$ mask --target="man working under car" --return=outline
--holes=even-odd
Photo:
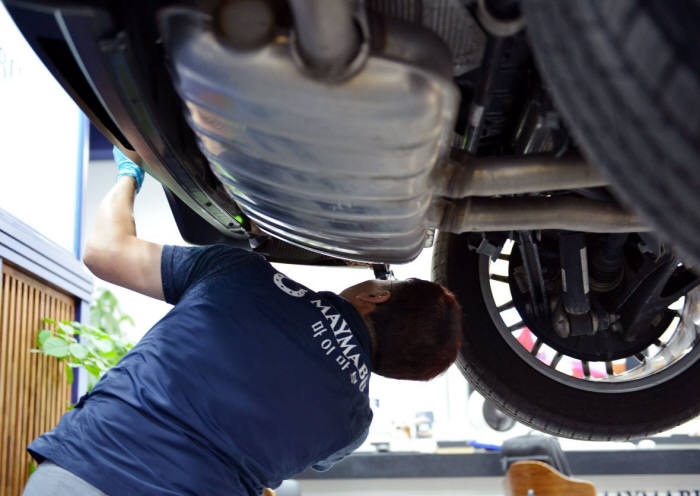
[[[189,247],[162,246],[136,238],[132,204],[143,180],[143,170],[115,149],[119,170],[117,182],[101,203],[86,246],[85,263],[98,277],[175,305],[143,338],[119,364],[108,372],[61,420],[55,429],[37,438],[27,449],[41,464],[28,483],[23,495],[181,495],[260,494],[265,486],[273,487],[310,466],[323,470],[355,449],[366,439],[372,415],[367,398],[370,371],[389,377],[426,381],[442,372],[455,360],[461,341],[461,311],[453,295],[438,284],[420,280],[394,281],[368,280],[338,294],[312,291],[286,278],[259,255],[229,246]]]

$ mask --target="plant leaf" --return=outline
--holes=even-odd
[[[134,322],[131,316],[127,315],[122,315],[119,320],[120,324],[122,322],[127,322],[131,324],[133,326],[135,326]]]
[[[45,341],[52,335],[52,331],[44,329],[38,333],[37,338],[37,345],[38,347],[42,347]]]
[[[98,366],[94,365],[90,364],[92,365],[84,365],[89,375],[95,378],[99,378],[101,371],[101,370]]]
[[[54,356],[59,358],[63,358],[69,354],[69,348],[67,343],[63,340],[57,337],[52,336],[46,339],[42,347],[42,351],[47,355]]]
[[[105,329],[109,334],[117,334],[119,331],[119,324],[115,317],[111,313],[107,313],[103,315],[104,319]]]
[[[73,371],[72,367],[68,364],[67,363],[65,368],[66,372],[66,379],[68,383],[68,384],[72,384],[74,379],[73,375]]]
[[[95,342],[95,346],[104,354],[104,353],[108,353],[114,349],[112,342],[108,339],[97,339],[93,342]]]
[[[61,330],[65,332],[68,336],[72,336],[75,332],[75,330],[71,323],[67,322],[59,322],[58,325]]]
[[[83,345],[79,343],[72,343],[69,347],[70,354],[76,359],[79,360],[85,359],[88,355],[88,349]]]
[[[93,334],[97,336],[103,337],[107,337],[109,335],[108,334],[99,328],[94,326],[87,326],[87,329]]]

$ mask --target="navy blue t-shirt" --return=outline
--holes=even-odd
[[[56,428],[36,439],[28,449],[37,460],[49,459],[110,495],[232,495],[256,495],[315,464],[322,469],[365,439],[372,416],[367,394],[370,371],[369,338],[361,317],[348,301],[330,292],[314,292],[286,278],[259,255],[220,245],[203,248],[163,247],[162,276],[165,299],[176,306],[148,332],[132,351],[63,417]]]

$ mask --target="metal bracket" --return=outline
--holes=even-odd
[[[533,312],[535,316],[545,318],[549,313],[549,306],[548,299],[544,282],[538,248],[532,237],[532,231],[518,231],[519,242],[518,245],[520,249],[527,282],[528,290],[531,296],[533,305]]]
[[[386,280],[395,280],[396,278],[392,270],[391,269],[389,264],[372,264],[372,268],[374,272],[375,279]]]

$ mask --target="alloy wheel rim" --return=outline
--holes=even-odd
[[[677,315],[656,342],[643,351],[627,358],[636,361],[636,365],[627,369],[627,359],[620,359],[607,362],[588,362],[565,354],[545,344],[537,335],[537,330],[527,328],[519,311],[513,301],[508,274],[509,257],[515,243],[509,239],[504,246],[498,259],[494,262],[484,255],[480,257],[478,267],[481,290],[489,314],[500,335],[514,352],[529,365],[547,377],[568,386],[592,392],[617,393],[637,391],[650,388],[671,380],[696,363],[700,357],[700,285],[669,306]],[[526,330],[533,334],[532,346],[526,345],[519,339]]]

